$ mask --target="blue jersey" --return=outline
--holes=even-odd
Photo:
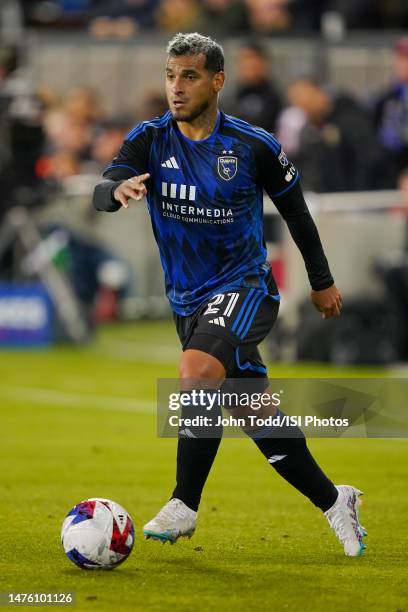
[[[147,201],[154,235],[158,245],[165,278],[166,292],[173,310],[182,315],[189,315],[214,294],[235,287],[243,286],[247,276],[259,276],[261,282],[269,270],[266,260],[266,250],[263,234],[263,189],[273,198],[277,198],[292,189],[299,179],[297,171],[284,154],[278,141],[269,133],[244,121],[219,112],[215,128],[209,137],[198,141],[191,140],[182,134],[168,111],[161,117],[138,124],[127,136],[118,155],[104,173],[105,178],[120,180],[148,172],[151,177],[147,184]]]

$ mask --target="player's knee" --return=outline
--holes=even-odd
[[[179,375],[181,379],[202,380],[207,380],[211,387],[218,386],[225,377],[225,369],[222,363],[217,359],[211,355],[202,351],[192,349],[188,349],[183,354],[180,362]]]

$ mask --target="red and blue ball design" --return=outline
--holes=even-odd
[[[67,515],[62,525],[61,538],[64,550],[68,558],[79,567],[83,569],[112,569],[125,561],[133,549],[134,539],[134,528],[133,521],[124,508],[115,502],[102,498],[91,498],[77,504]]]

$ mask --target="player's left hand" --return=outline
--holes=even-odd
[[[333,316],[340,316],[342,307],[342,298],[340,292],[334,284],[326,289],[317,291],[312,289],[311,294],[311,298],[314,305],[319,312],[320,312],[323,319],[327,319]]]

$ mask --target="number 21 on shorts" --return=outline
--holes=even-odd
[[[220,304],[224,305],[225,298],[229,298],[222,314],[224,316],[229,316],[231,315],[239,297],[239,293],[233,292],[232,293],[220,294],[216,294],[212,300],[208,303],[207,308],[204,313],[204,317],[209,314],[213,315],[218,314],[221,308]]]

